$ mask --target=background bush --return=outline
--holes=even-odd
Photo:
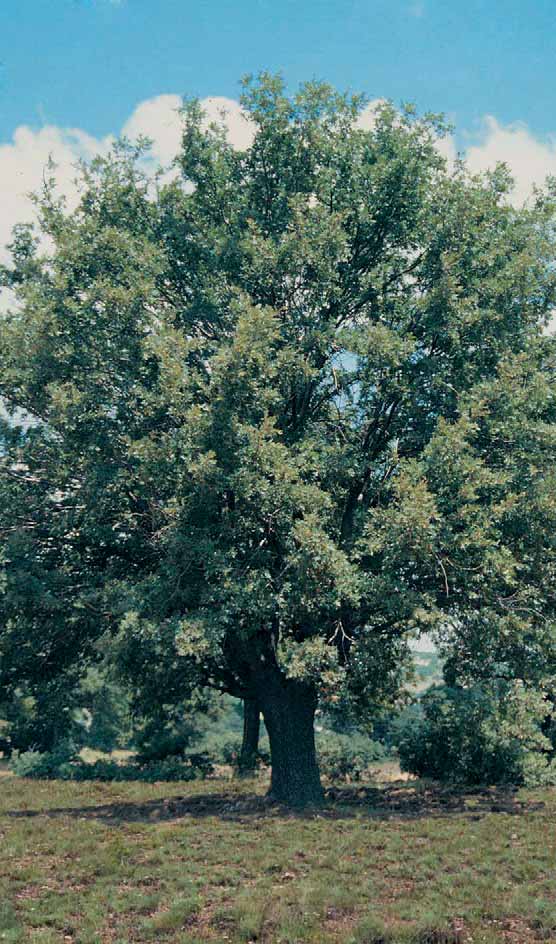
[[[42,752],[35,750],[22,751],[13,755],[10,767],[17,776],[39,779],[68,779],[63,775],[71,765],[71,761],[75,755],[73,743],[62,743],[53,752]]]
[[[11,769],[19,776],[36,779],[54,779],[80,781],[140,781],[147,782],[170,781],[189,781],[206,777],[214,770],[209,756],[202,754],[193,754],[180,758],[168,758],[143,764],[131,762],[121,763],[108,759],[100,759],[91,764],[78,759],[71,759],[59,751],[48,754],[32,751],[17,755],[11,762]]]
[[[418,776],[470,784],[536,784],[556,782],[556,765],[553,746],[542,730],[554,708],[542,693],[529,690],[521,682],[501,681],[464,688],[436,687],[425,694],[421,700],[422,717],[413,718],[401,733],[398,747],[401,769]]]
[[[359,733],[339,733],[331,731],[321,731],[316,736],[318,761],[321,774],[331,780],[338,781],[360,781],[369,775],[369,769],[372,764],[386,759],[387,754],[383,745]]]
[[[214,765],[237,767],[242,745],[242,732],[233,731],[223,731],[207,735],[199,745],[208,754]],[[270,761],[270,750],[268,738],[261,723],[261,735],[259,741],[259,748],[256,759],[256,767],[268,765]]]

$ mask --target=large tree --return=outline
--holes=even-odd
[[[138,652],[155,632],[204,683],[258,703],[268,730],[272,756],[272,796],[293,805],[321,800],[312,721],[318,700],[346,697],[359,712],[394,695],[403,677],[411,633],[438,632],[466,677],[490,670],[544,680],[554,654],[556,388],[554,342],[545,330],[554,301],[554,201],[547,190],[529,208],[516,210],[507,198],[512,184],[503,168],[483,177],[471,177],[460,162],[450,169],[438,151],[441,121],[383,105],[362,122],[363,101],[311,83],[289,98],[278,78],[246,82],[242,101],[255,133],[249,149],[233,150],[222,127],[208,126],[197,103],[186,104],[178,179],[152,182],[140,148],[122,145],[81,172],[81,202],[69,213],[47,185],[38,205],[51,249],[42,256],[26,229],[15,234],[13,266],[3,277],[17,290],[21,304],[0,326],[0,390],[7,405],[34,418],[28,428],[6,427],[3,467],[20,508],[6,533],[4,634],[33,648],[36,632],[54,640],[68,664],[103,631],[120,632]]]

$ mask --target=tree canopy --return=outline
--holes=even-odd
[[[273,763],[272,794],[290,804],[318,802],[321,790],[314,756],[313,715],[318,700],[345,698],[359,712],[393,697],[402,682],[411,635],[434,632],[448,655],[451,681],[498,675],[545,684],[555,668],[556,429],[555,342],[546,329],[555,301],[555,198],[550,186],[519,210],[508,199],[512,182],[504,169],[473,177],[460,161],[450,168],[436,146],[445,129],[440,119],[381,104],[366,127],[360,118],[365,101],[311,82],[289,97],[279,79],[265,75],[245,82],[242,103],[254,129],[253,144],[242,152],[229,145],[223,125],[208,125],[197,102],[185,103],[178,175],[152,180],[141,147],[122,142],[107,156],[81,169],[79,205],[70,213],[47,183],[38,203],[46,250],[26,227],[17,228],[3,281],[16,290],[20,304],[0,323],[0,394],[14,417],[2,425],[2,577],[0,671],[3,680],[79,670],[105,633],[116,634],[132,659],[164,647],[172,664],[171,685],[199,683],[259,702],[269,733]]]

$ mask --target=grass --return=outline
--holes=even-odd
[[[528,944],[535,941],[556,941],[556,791],[455,793],[425,784],[394,782],[362,789],[353,787],[332,791],[329,807],[319,813],[296,816],[266,804],[260,783],[126,784],[35,782],[2,775],[0,791],[0,941],[93,944],[135,942],[247,944],[491,944]]]

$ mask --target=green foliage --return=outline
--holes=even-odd
[[[243,741],[244,715],[244,707],[242,702],[229,696],[225,695],[220,697],[220,709],[218,713],[197,743],[197,750],[207,754],[215,765],[221,765],[232,766],[237,772]],[[259,729],[258,748],[254,761],[254,771],[262,765],[268,765],[270,758],[269,742],[265,727],[261,722]]]
[[[383,745],[361,734],[341,734],[330,731],[323,731],[317,735],[317,752],[319,767],[322,775],[333,781],[346,781],[350,782],[363,780],[369,777],[371,765],[385,759],[387,755]]]
[[[422,720],[423,714],[422,708],[419,700],[413,700],[396,708],[380,712],[373,721],[370,735],[383,746],[386,753],[392,756],[397,756],[397,748],[401,740],[405,739],[406,733],[411,730]]]
[[[78,696],[79,703],[78,720],[82,728],[80,744],[91,749],[106,752],[130,747],[132,732],[132,724],[129,694],[123,684],[114,677],[114,666],[92,666],[80,683]]]
[[[449,682],[466,684],[493,674],[542,683],[556,668],[554,575],[556,571],[556,454],[555,340],[544,331],[556,303],[555,196],[549,186],[528,209],[510,206],[506,171],[472,177],[461,163],[449,168],[435,146],[445,127],[437,118],[380,105],[370,130],[357,123],[364,102],[313,82],[288,97],[280,80],[266,75],[245,84],[242,104],[255,130],[251,147],[236,152],[216,125],[207,128],[198,102],[185,105],[179,180],[152,186],[137,147],[121,144],[82,170],[79,203],[71,212],[56,200],[49,181],[37,203],[50,248],[44,255],[27,228],[14,233],[12,265],[1,276],[17,293],[19,305],[0,322],[0,394],[13,419],[1,425],[0,532],[2,539],[0,681],[11,693],[26,679],[34,697],[49,678],[82,676],[103,638],[116,637],[147,714],[165,689],[169,705],[205,686],[261,701],[263,711],[294,710],[312,714],[316,702],[349,701],[354,714],[370,714],[395,698],[406,680],[410,637],[425,631],[440,638]]]
[[[80,743],[82,730],[75,717],[76,696],[66,685],[64,679],[55,679],[38,686],[34,689],[23,684],[14,691],[6,690],[4,700],[0,704],[0,717],[2,721],[0,731],[0,748],[7,757],[13,752],[37,751],[50,752],[59,749],[64,750],[67,743],[75,745]]]
[[[131,730],[129,699],[123,686],[107,675],[106,666],[91,666],[82,679],[61,674],[58,678],[42,682],[38,677],[32,686],[23,684],[12,692],[8,688],[6,702],[0,704],[0,747],[5,753],[35,751],[46,754],[62,749],[70,741],[74,748],[84,747],[109,752],[115,749],[128,747]]]
[[[421,699],[422,715],[402,731],[398,746],[402,769],[417,775],[442,780],[474,784],[532,784],[556,782],[556,762],[552,745],[542,731],[542,724],[554,713],[551,704],[541,693],[526,689],[521,683],[502,682],[478,684],[468,689],[443,687],[433,688]]]
[[[13,772],[20,777],[47,779],[66,779],[72,767],[71,762],[75,757],[75,749],[73,745],[67,744],[60,744],[54,752],[43,752],[32,750],[23,751],[14,755],[11,761],[10,766]]]
[[[196,668],[178,654],[173,633],[166,624],[140,624],[132,618],[128,618],[110,646],[113,674],[128,695],[131,719],[130,739],[138,754],[139,760],[146,763],[180,756],[205,736],[208,727],[216,725],[223,711],[217,694],[199,686],[201,678]]]
[[[165,711],[158,711],[135,728],[133,739],[141,764],[181,756],[200,740],[210,721],[204,709],[206,704],[194,704],[189,702],[176,706],[167,706]]]
[[[208,734],[200,746],[208,755],[215,765],[229,765],[233,767],[237,767],[242,745],[242,738],[240,733],[234,734]],[[260,740],[254,768],[270,763],[270,751],[267,737],[263,736]]]
[[[31,751],[20,754],[11,761],[11,768],[17,776],[35,779],[86,781],[130,782],[139,781],[150,783],[162,781],[188,781],[205,777],[213,771],[213,765],[207,754],[191,754],[180,757],[170,757],[145,763],[122,763],[105,759],[99,759],[92,763],[81,761],[70,753],[60,750],[54,753],[48,754]]]
[[[140,761],[144,763],[178,757],[183,754],[198,735],[193,721],[187,718],[176,723],[173,719],[161,719],[157,718],[150,722],[148,720],[135,735],[135,743]]]

